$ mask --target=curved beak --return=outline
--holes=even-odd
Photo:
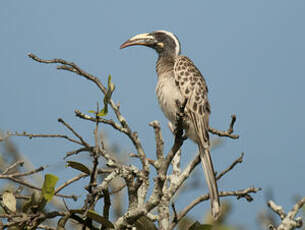
[[[148,33],[142,33],[144,34],[139,34],[131,38],[125,42],[120,46],[120,50],[121,49],[128,47],[128,46],[141,45],[149,46],[155,44],[156,42],[155,37]]]

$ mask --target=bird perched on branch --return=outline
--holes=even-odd
[[[176,124],[176,116],[179,111],[178,103],[182,104],[186,102],[185,109],[185,115],[183,127],[185,131],[186,136],[198,144],[201,160],[209,190],[211,205],[211,212],[213,217],[216,218],[220,215],[220,206],[218,194],[218,190],[212,160],[210,154],[210,146],[208,130],[209,126],[209,122],[210,108],[207,95],[208,91],[205,80],[200,72],[188,57],[180,55],[181,48],[180,43],[176,36],[172,33],[164,30],[160,30],[149,33],[139,34],[131,38],[120,46],[121,49],[129,46],[140,45],[146,46],[156,50],[159,56],[157,61],[156,68],[158,79],[156,90],[157,97],[162,111],[172,124]]]

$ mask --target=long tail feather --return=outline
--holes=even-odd
[[[218,194],[218,189],[215,176],[214,169],[211,158],[210,153],[208,148],[204,149],[203,147],[199,146],[201,161],[209,191],[209,193],[211,204],[211,210],[212,216],[217,220],[221,213],[220,208],[220,204]]]

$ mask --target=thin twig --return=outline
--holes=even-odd
[[[236,116],[234,113],[231,117],[231,120],[229,128],[225,131],[222,131],[209,127],[209,132],[216,135],[223,137],[228,137],[234,139],[238,139],[239,137],[239,135],[233,134],[231,134],[235,131],[234,130],[233,128],[236,121]]]
[[[81,179],[82,178],[86,177],[89,175],[84,173],[83,173],[81,174],[77,175],[79,176],[74,177],[67,181],[63,183],[63,184],[56,188],[55,192],[54,193],[55,195],[59,193],[62,190],[69,185]]]
[[[157,121],[153,121],[148,124],[152,127],[153,127],[155,133],[156,147],[156,155],[158,160],[163,159],[164,157],[164,142],[161,131],[160,123]]]
[[[80,118],[82,119],[89,120],[89,121],[103,123],[111,126],[115,129],[126,134],[128,133],[128,130],[125,128],[124,128],[117,123],[110,119],[109,120],[101,117],[93,117],[83,113],[78,110],[75,110],[75,115]]]
[[[59,122],[61,123],[67,128],[79,139],[82,144],[83,145],[88,148],[90,148],[90,145],[81,137],[83,136],[81,136],[68,124],[61,118],[59,118],[58,121]]]
[[[36,169],[32,170],[31,170],[27,172],[21,173],[15,173],[9,175],[16,178],[20,177],[32,175],[39,172],[44,170],[46,168],[42,166]]]
[[[241,156],[232,163],[228,168],[223,171],[218,175],[216,176],[216,180],[218,180],[228,172],[234,168],[237,164],[242,163],[244,155],[244,153],[241,153]]]
[[[293,207],[292,210],[287,214],[292,218],[294,218],[298,212],[303,206],[305,203],[305,197],[304,197],[296,203]]]
[[[100,153],[102,153],[102,151],[99,144],[99,137],[98,132],[99,124],[100,123],[96,122],[94,132],[94,136],[95,144],[94,151],[92,151],[92,156],[91,154],[92,159],[92,163],[93,167],[90,173],[90,179],[88,185],[86,189],[88,192],[87,197],[85,203],[85,207],[86,209],[84,214],[82,215],[86,216],[88,211],[90,210],[94,210],[95,205],[99,198],[100,197],[97,191],[96,192],[97,180],[98,169],[99,159]],[[86,222],[90,225],[92,225],[92,221],[90,218],[86,217]],[[97,107],[96,111],[99,111],[99,105],[97,102]]]
[[[32,189],[34,189],[40,191],[41,191],[41,188],[38,187],[29,183],[24,180],[18,179],[13,176],[9,175],[1,175],[0,173],[0,179],[7,179],[12,181],[18,184],[20,184]],[[60,197],[67,198],[75,200],[77,200],[77,197],[74,195],[68,195],[60,194],[56,194],[56,196]]]
[[[12,169],[18,166],[23,166],[24,162],[25,161],[18,160],[20,161],[17,161],[5,169],[2,174],[6,174]]]
[[[66,159],[71,156],[76,155],[79,153],[84,152],[91,152],[93,151],[93,147],[91,147],[88,149],[87,147],[84,147],[80,148],[76,150],[68,152],[67,152],[65,157],[63,158]]]
[[[10,136],[17,136],[28,137],[29,139],[36,138],[61,138],[69,140],[71,142],[76,143],[80,145],[82,145],[82,143],[65,135],[55,134],[32,134],[25,132],[20,133],[16,132],[7,132],[7,135]]]

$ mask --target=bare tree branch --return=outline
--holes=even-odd
[[[83,120],[95,122],[94,137],[94,143],[91,147],[82,135],[76,132],[74,128],[60,118],[57,120],[75,135],[76,140],[65,135],[49,134],[39,134],[15,133],[14,136],[54,138],[64,138],[71,142],[81,145],[78,149],[68,152],[64,158],[84,152],[88,152],[91,159],[91,169],[86,169],[89,173],[82,173],[66,181],[55,190],[55,195],[64,197],[68,197],[58,194],[61,190],[84,177],[89,177],[89,181],[86,187],[87,193],[82,208],[75,213],[70,210],[63,212],[43,213],[39,211],[27,216],[25,220],[20,221],[16,219],[9,224],[27,223],[31,220],[32,226],[46,229],[49,227],[42,225],[42,221],[59,216],[58,227],[63,229],[69,218],[76,221],[84,228],[97,229],[93,223],[93,218],[87,215],[94,211],[102,213],[102,226],[98,229],[106,229],[111,203],[111,195],[127,186],[128,204],[128,210],[114,221],[115,229],[126,229],[134,226],[137,220],[143,216],[152,221],[158,221],[160,229],[173,229],[183,216],[199,203],[210,198],[208,194],[203,195],[193,201],[179,213],[172,202],[174,215],[171,219],[170,205],[174,197],[200,161],[198,154],[186,164],[186,168],[181,168],[181,148],[185,139],[183,125],[185,116],[184,111],[187,100],[181,105],[177,105],[179,109],[174,130],[175,139],[171,149],[165,157],[164,150],[164,143],[159,122],[155,121],[150,123],[154,130],[156,146],[156,159],[148,159],[137,133],[132,130],[127,121],[120,111],[120,106],[111,99],[108,102],[116,117],[115,121],[98,116],[92,117],[75,109],[75,115]],[[99,133],[99,129],[102,124],[110,126],[116,131],[122,133],[128,137],[137,152],[129,155],[140,159],[140,166],[128,165],[116,159],[112,151],[105,147],[104,139]],[[69,71],[94,83],[104,96],[108,90],[98,78],[86,72],[73,62],[69,62],[63,59],[42,59],[32,54],[28,54],[30,58],[35,61],[48,64],[58,64],[57,69]],[[42,168],[23,173],[9,174],[9,171],[18,165],[17,163],[9,169],[7,169],[0,176],[10,179],[20,184],[25,183],[33,189],[42,190],[38,187],[21,181],[19,177],[32,175],[43,169]],[[256,193],[260,189],[252,187],[242,190],[221,192],[219,196],[233,196],[251,201],[251,193]],[[240,136],[232,133],[237,116],[233,115],[228,130],[222,131],[210,128],[210,132],[216,135],[236,139]],[[243,160],[243,154],[217,176],[217,180],[221,178]],[[124,181],[119,188],[109,192],[112,182],[115,178],[120,178]],[[102,210],[97,208],[97,202],[104,197],[104,205]],[[154,167],[157,172],[152,182],[150,164]],[[101,169],[101,162],[110,168]],[[149,193],[150,182],[153,190]],[[1,137],[2,141],[8,137]]]
[[[86,177],[89,175],[87,174],[84,173],[80,174],[77,176],[63,183],[62,185],[58,186],[54,193],[55,195],[57,194],[66,187],[75,182],[81,179],[82,178]]]
[[[39,58],[35,55],[31,53],[27,55],[32,59],[38,62],[43,63],[49,64],[52,63],[58,64],[62,64],[64,66],[59,66],[58,69],[62,69],[70,71],[76,73],[81,76],[91,81],[96,84],[99,89],[101,90],[104,95],[106,95],[107,91],[106,87],[104,86],[98,78],[84,71],[75,64],[73,62],[69,62],[62,59],[55,59],[47,60]],[[119,110],[119,108],[110,98],[109,103],[113,110],[117,118],[121,124],[123,128],[126,128],[126,133],[132,141],[139,154],[145,171],[147,172],[149,167],[147,160],[145,160],[146,157],[142,146],[139,140],[138,135],[134,132],[132,132],[126,120],[121,114]]]
[[[228,137],[234,139],[238,139],[239,137],[239,135],[232,134],[234,130],[233,128],[236,121],[236,115],[234,114],[230,117],[232,118],[231,121],[229,128],[228,127],[227,131],[223,131],[217,130],[213,128],[209,127],[209,132],[216,135],[224,137]]]
[[[0,179],[6,179],[12,181],[16,183],[27,187],[36,190],[41,191],[41,188],[38,187],[30,183],[23,179],[19,179],[19,177],[28,176],[32,175],[44,170],[46,168],[42,167],[39,167],[39,168],[22,173],[1,174],[0,175]],[[77,200],[77,197],[74,195],[69,195],[57,194],[55,195],[60,197],[67,198],[73,198],[71,199]],[[3,171],[5,172],[9,171],[8,168],[11,168],[17,164],[15,162],[14,164],[10,166],[6,169]]]
[[[194,207],[201,202],[205,201],[209,199],[209,194],[204,194],[191,202],[191,203],[180,212],[178,213],[176,218],[175,219],[174,218],[170,228],[170,229],[174,229],[174,228],[179,221]],[[219,197],[236,196],[238,200],[239,199],[242,197],[246,198],[247,201],[251,201],[245,197],[251,197],[250,194],[251,193],[256,193],[261,190],[260,188],[250,187],[242,190],[234,191],[219,192]]]
[[[80,148],[76,150],[68,152],[67,152],[65,157],[63,158],[66,159],[71,156],[76,155],[82,152],[91,152],[93,151],[93,147],[91,147],[88,149],[87,147],[84,147]]]
[[[18,160],[20,161],[17,161],[10,166],[5,169],[2,173],[4,175],[8,173],[8,172],[16,167],[21,166],[23,166],[24,162],[25,161]]]
[[[18,132],[7,132],[7,136],[15,136],[28,137],[29,139],[36,138],[61,138],[69,140],[69,141],[77,144],[82,145],[82,143],[69,137],[65,135],[55,134],[32,134],[25,132],[20,133]]]
[[[152,127],[153,127],[155,133],[156,145],[156,155],[158,160],[160,160],[164,158],[164,142],[161,131],[160,123],[157,121],[153,121],[148,124]]]
[[[301,217],[299,217],[295,218],[295,217],[300,209],[302,208],[305,203],[305,197],[304,197],[296,203],[290,211],[286,214],[281,206],[277,205],[274,201],[271,200],[267,203],[270,208],[277,214],[279,215],[281,219],[281,223],[280,225],[276,227],[272,225],[269,226],[269,229],[272,230],[291,230],[302,227],[302,221]]]
[[[88,120],[94,122],[98,122],[106,124],[111,126],[115,129],[123,133],[128,134],[128,130],[112,120],[111,119],[109,120],[106,119],[101,117],[92,117],[79,111],[80,110],[75,110],[75,115],[80,118],[83,119]]]
[[[58,121],[59,122],[61,123],[67,128],[79,139],[82,144],[83,145],[88,148],[90,148],[90,145],[83,139],[81,135],[80,135],[67,123],[61,118],[59,118]]]
[[[224,175],[231,170],[238,164],[243,162],[244,153],[241,153],[241,156],[237,159],[226,169],[218,175],[216,176],[216,180],[218,180]]]

